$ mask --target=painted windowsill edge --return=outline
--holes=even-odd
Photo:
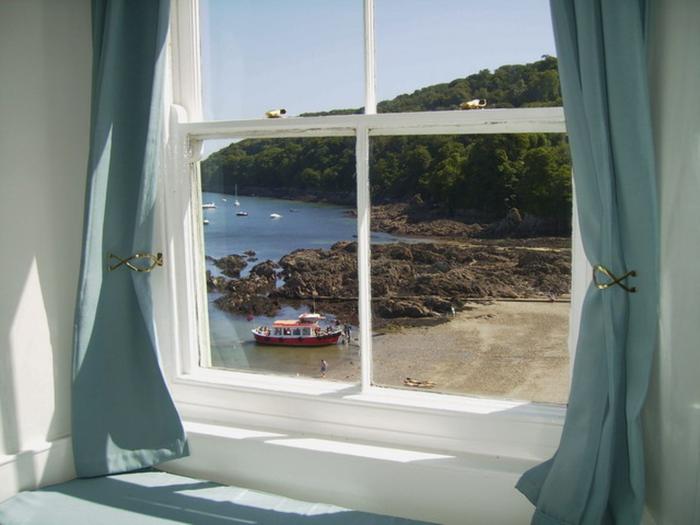
[[[351,509],[451,525],[462,524],[465,513],[475,518],[475,523],[523,523],[531,511],[529,503],[513,489],[520,473],[531,466],[532,462],[502,458],[419,450],[413,447],[313,435],[309,433],[285,433],[224,425],[186,421],[185,425],[192,455],[159,466],[164,470],[175,473],[303,500],[328,503]]]
[[[494,414],[509,418],[527,418],[556,426],[563,426],[567,406],[561,404],[532,402],[525,400],[494,398],[437,392],[412,390],[380,386],[374,386],[364,393],[359,384],[320,380],[316,379],[287,377],[219,369],[201,368],[190,374],[182,374],[170,380],[176,390],[181,384],[214,390],[255,393],[263,395],[280,396],[302,399],[321,399],[333,403],[343,403],[410,410],[416,412],[423,412],[483,415]]]
[[[485,456],[504,457],[530,462],[545,461],[556,451],[566,412],[565,406],[551,405],[374,387],[365,392],[357,385],[296,378],[273,378],[269,376],[201,369],[201,373],[183,375],[170,379],[170,387],[178,409],[185,421],[217,424],[225,427],[261,429],[270,432],[313,435],[350,441],[379,443],[384,445]]]

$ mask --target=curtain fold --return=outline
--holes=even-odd
[[[75,320],[72,398],[72,435],[76,470],[79,477],[98,476],[149,467],[164,461],[187,455],[187,446],[182,425],[165,383],[158,357],[158,344],[154,327],[149,273],[137,273],[124,267],[108,272],[108,252],[126,258],[136,253],[153,253],[153,219],[158,167],[162,153],[163,85],[165,46],[169,17],[169,0],[92,0],[93,45],[93,79],[91,109],[91,130],[82,261]]]
[[[618,277],[633,269],[638,275],[623,282],[637,289],[633,294],[616,285],[601,291],[592,284],[585,297],[574,366],[568,410],[559,448],[553,458],[525,473],[516,486],[536,507],[532,522],[538,524],[640,523],[644,500],[644,466],[640,414],[647,391],[658,323],[658,213],[646,59],[646,2],[642,0],[550,0],[564,105],[571,149],[582,239],[587,259],[594,265],[603,265]]]

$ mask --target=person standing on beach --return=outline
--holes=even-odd
[[[328,365],[327,363],[323,358],[320,362],[320,373],[322,378],[325,377],[327,371]]]

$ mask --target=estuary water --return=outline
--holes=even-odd
[[[246,276],[254,265],[267,259],[275,261],[294,250],[302,248],[327,248],[341,240],[356,240],[357,220],[348,214],[350,208],[336,205],[257,197],[239,196],[240,207],[234,205],[235,197],[230,195],[204,192],[202,198],[203,203],[214,203],[217,208],[203,209],[203,217],[210,222],[204,227],[206,255],[217,258],[232,254],[241,254],[248,250],[254,250],[258,260],[247,266],[240,275]],[[372,243],[394,242],[399,238],[385,233],[372,233]],[[218,270],[209,260],[206,267],[215,275],[219,274]],[[236,216],[239,211],[249,212],[247,217]],[[270,218],[272,213],[282,215],[277,219]]]
[[[203,218],[209,222],[204,226],[205,254],[216,259],[231,254],[241,254],[249,250],[255,251],[256,261],[251,261],[241,273],[244,278],[255,264],[269,259],[276,262],[284,255],[301,248],[328,248],[338,241],[351,241],[356,239],[357,220],[348,213],[349,208],[335,205],[257,197],[239,196],[240,207],[234,205],[235,197],[231,195],[205,192],[202,197],[203,203],[212,203],[217,207],[203,209]],[[359,359],[359,352],[355,342],[316,348],[299,348],[257,345],[250,330],[261,325],[269,325],[276,319],[294,319],[301,313],[308,311],[308,307],[285,307],[273,318],[259,316],[252,319],[222,311],[213,302],[220,294],[210,293],[208,299],[211,364],[215,367],[271,372],[295,376],[318,377],[320,359],[326,360],[329,367]],[[383,243],[410,240],[383,233],[372,233],[372,243]],[[207,261],[207,269],[215,275],[221,274],[211,261]],[[246,211],[248,216],[236,216],[239,211]],[[280,218],[271,218],[271,214],[278,214]],[[328,315],[328,319],[332,321],[334,316]],[[357,333],[355,328],[353,335],[353,341]],[[357,380],[353,376],[346,380]]]

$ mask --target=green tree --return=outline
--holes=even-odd
[[[426,202],[453,212],[461,209],[478,210],[487,215],[502,215],[514,205],[526,213],[568,221],[571,200],[570,163],[566,141],[560,135],[524,134],[519,135],[376,137],[371,140],[370,184],[374,201],[389,199],[407,200],[419,193]],[[289,188],[331,192],[352,192],[355,188],[355,144],[351,137],[327,137],[296,139],[248,139],[232,144],[213,154],[202,163],[202,186],[204,190],[232,192],[236,184],[243,191],[248,187]],[[556,57],[543,56],[541,60],[529,64],[505,65],[493,71],[486,70],[449,82],[426,87],[379,103],[379,112],[454,110],[463,102],[475,98],[486,98],[490,107],[558,106],[561,102]],[[316,114],[357,114],[362,109],[340,109]]]
[[[525,155],[524,168],[518,186],[519,197],[523,208],[536,215],[543,217],[548,217],[563,221],[569,220],[571,211],[571,173],[569,164],[563,161],[556,148],[544,146],[529,150]]]

